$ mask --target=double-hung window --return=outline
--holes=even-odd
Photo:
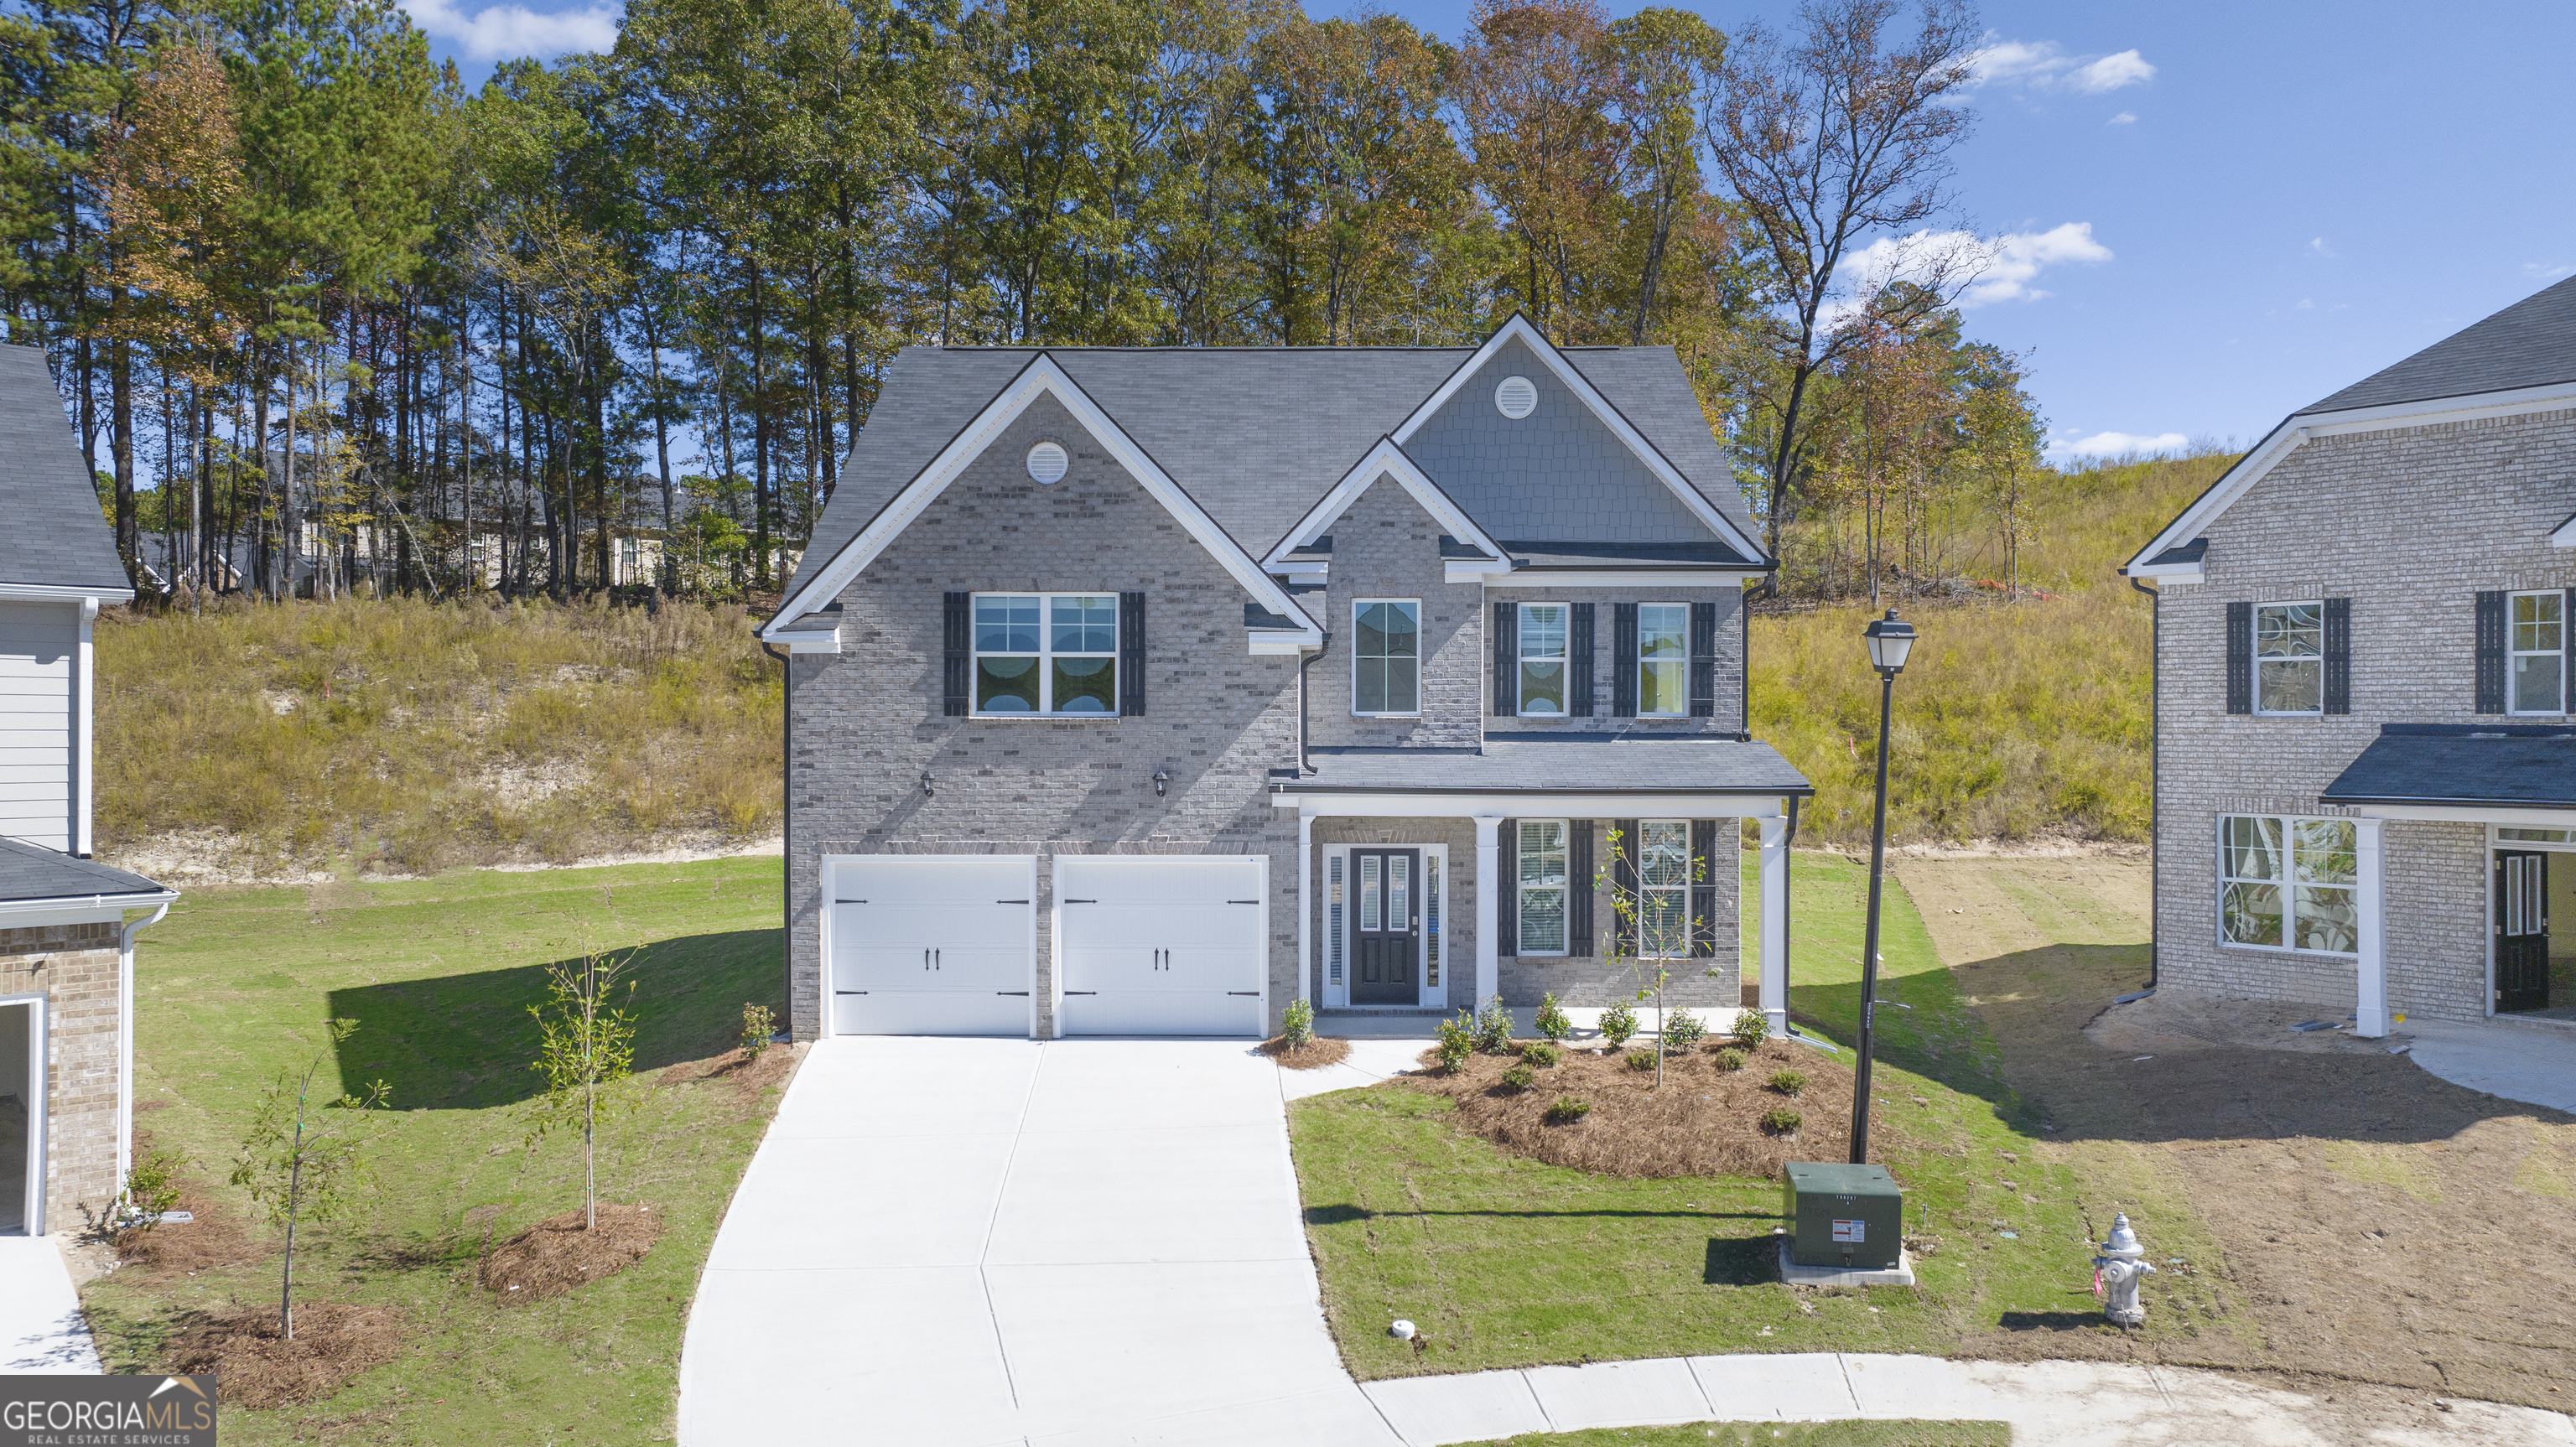
[[[2511,594],[2509,628],[2511,707],[2512,713],[2557,715],[2566,711],[2567,693],[2565,674],[2565,594],[2557,590]]]
[[[2294,603],[2256,605],[2254,609],[2254,646],[2256,673],[2256,712],[2263,714],[2320,714],[2323,707],[2324,663],[2324,605],[2320,600]]]
[[[2349,954],[2357,952],[2358,928],[2354,824],[2346,818],[2303,819],[2266,816],[2225,816],[2220,819],[2220,935],[2226,944]]]
[[[1414,600],[1358,600],[1354,602],[1353,707],[1354,714],[1411,716],[1420,714],[1419,670],[1420,666],[1419,630],[1420,604]]]
[[[1518,623],[1519,713],[1528,716],[1563,717],[1568,711],[1569,606],[1562,603],[1520,604]]]
[[[980,714],[1046,714],[1089,717],[1117,714],[1118,594],[976,595],[974,599],[975,711]]]
[[[1638,715],[1652,717],[1680,717],[1689,714],[1689,604],[1648,604],[1638,605]]]
[[[1639,823],[1637,923],[1641,958],[1680,958],[1690,954],[1691,852],[1688,820],[1644,820]]]
[[[1564,955],[1568,948],[1568,820],[1536,820],[1518,820],[1517,858],[1518,878],[1518,949],[1522,955]]]

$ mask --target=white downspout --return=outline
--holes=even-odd
[[[119,1017],[119,1072],[115,1196],[122,1198],[131,1168],[134,1079],[134,935],[165,917],[171,904],[165,900],[147,917],[120,926]]]

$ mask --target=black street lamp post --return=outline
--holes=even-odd
[[[1850,1160],[1852,1165],[1866,1165],[1877,979],[1878,975],[1883,865],[1887,801],[1888,762],[1893,682],[1904,666],[1916,635],[1914,628],[1890,609],[1881,620],[1871,621],[1863,635],[1872,663],[1882,680],[1881,726],[1878,746],[1876,792],[1865,939]]]

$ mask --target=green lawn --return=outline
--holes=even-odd
[[[2090,1292],[2092,1243],[2108,1231],[2115,1201],[2078,1172],[2002,1082],[1994,1043],[1941,966],[1910,900],[1888,881],[1873,1150],[1907,1190],[1907,1231],[1935,1243],[1916,1259],[1920,1290],[1794,1295],[1776,1283],[1772,1261],[1781,1187],[1765,1179],[1630,1180],[1553,1167],[1510,1155],[1441,1121],[1448,1102],[1400,1082],[1306,1099],[1290,1108],[1298,1171],[1329,1316],[1350,1367],[1364,1378],[1573,1361],[1755,1351],[1907,1351],[1962,1355],[1999,1336],[2048,1332],[2051,1355],[2097,1355],[2125,1350]],[[1792,1009],[1812,1031],[1848,1042],[1855,1023],[1865,869],[1833,855],[1801,854],[1796,862]],[[2239,1328],[2229,1317],[2153,1316],[2147,1339]],[[2159,1231],[2158,1250],[2187,1257],[2204,1243],[2177,1216]],[[1421,1354],[1384,1334],[1397,1316],[1418,1322],[1430,1341]]]
[[[376,1180],[347,1221],[304,1236],[297,1269],[302,1300],[394,1305],[409,1314],[409,1345],[400,1360],[359,1377],[332,1400],[273,1412],[225,1410],[225,1441],[243,1444],[346,1438],[376,1443],[650,1442],[671,1436],[680,1338],[697,1276],[722,1212],[776,1102],[776,1090],[739,1090],[731,1080],[636,1083],[640,1106],[601,1149],[602,1197],[667,1211],[667,1233],[641,1263],[618,1276],[530,1307],[498,1307],[472,1284],[479,1244],[580,1204],[579,1137],[527,1149],[514,1105],[531,1094],[534,1028],[528,1017],[545,962],[640,945],[638,1073],[726,1051],[746,1001],[783,1004],[778,937],[779,861],[750,859],[526,873],[475,872],[414,882],[242,891],[187,898],[140,938],[137,966],[137,1123],[161,1145],[187,1151],[218,1205],[252,1222],[249,1202],[222,1181],[254,1101],[279,1070],[310,1058],[332,1016],[362,1022],[336,1063],[341,1082],[389,1081],[392,1105],[368,1154]],[[275,1300],[277,1257],[189,1277],[129,1269],[90,1283],[83,1295],[110,1370],[152,1370],[158,1346],[195,1311]]]
[[[1701,1423],[1522,1435],[1482,1447],[2011,1447],[2010,1426],[2002,1422],[1942,1421],[1852,1421],[1827,1423]]]

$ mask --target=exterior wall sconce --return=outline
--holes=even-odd
[[[1152,777],[1155,792],[1158,797],[1166,796],[1170,776],[1167,770],[1158,769]]]
[[[926,768],[920,775],[919,780],[922,792],[926,797],[934,795],[934,775]]]

